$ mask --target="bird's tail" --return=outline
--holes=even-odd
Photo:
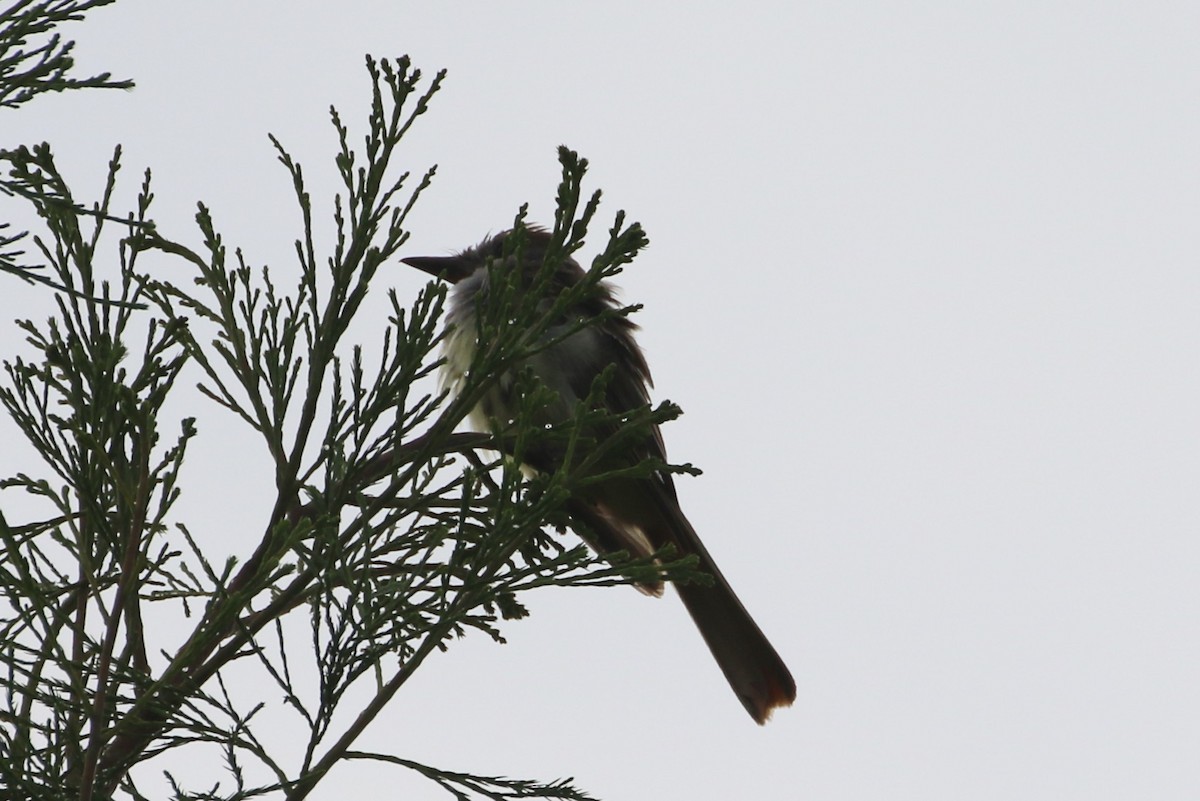
[[[711,585],[692,583],[676,585],[683,602],[734,692],[757,723],[766,723],[774,708],[792,705],[796,694],[795,682],[784,662],[735,594],[682,511],[669,485],[658,481],[640,479],[636,480],[604,482],[591,493],[586,513],[578,504],[575,512],[593,527],[594,543],[602,551],[619,547],[637,553],[648,548],[650,553],[672,543],[681,556],[695,554],[699,559],[699,570],[713,578]],[[641,588],[656,595],[657,585]],[[637,538],[630,535],[634,530],[641,533]]]
[[[676,544],[685,553],[695,553],[700,557],[699,570],[712,576],[713,584],[706,586],[696,583],[676,585],[682,600],[732,689],[754,720],[761,725],[767,721],[776,707],[791,706],[796,696],[795,682],[783,660],[740,601],[709,555],[685,517],[679,511],[675,534]]]

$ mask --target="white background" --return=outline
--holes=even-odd
[[[508,626],[503,648],[475,636],[430,662],[360,744],[451,769],[547,779],[568,775],[601,799],[1183,799],[1200,797],[1200,512],[1196,503],[1200,466],[1200,13],[1189,3],[634,3],[173,2],[125,0],[71,29],[82,68],[136,79],[136,91],[73,93],[0,114],[0,147],[49,139],[80,196],[96,190],[113,144],[124,143],[128,193],[146,165],[155,169],[157,218],[167,234],[198,244],[189,224],[197,199],[209,203],[224,234],[255,263],[288,270],[299,217],[265,135],[273,131],[304,165],[326,221],[335,141],[326,113],[332,102],[359,132],[368,94],[362,54],[410,56],[429,75],[446,66],[451,76],[402,152],[414,174],[438,162],[439,176],[411,217],[411,254],[443,254],[507,226],[521,201],[549,222],[562,143],[591,160],[590,186],[606,192],[597,235],[620,207],[646,226],[652,245],[621,279],[625,299],[647,305],[639,320],[659,390],[687,413],[665,430],[671,456],[706,470],[679,487],[685,510],[797,677],[799,700],[761,730],[744,715],[674,597],[656,603],[626,589],[535,594],[532,619]],[[192,395],[176,410],[201,420],[181,516],[220,553],[246,554],[269,511],[270,483],[256,442],[212,404]],[[315,798],[445,798],[401,769],[341,766]],[[0,294],[5,359],[20,349],[13,316],[46,317],[48,292],[5,279]],[[31,467],[5,426],[2,473]],[[408,299],[422,281],[397,264],[392,283]],[[195,764],[174,767],[196,786],[219,775]],[[364,314],[386,316],[382,290]]]

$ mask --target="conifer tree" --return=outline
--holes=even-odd
[[[332,110],[340,190],[335,198],[311,199],[299,160],[271,138],[301,213],[291,264],[255,265],[220,233],[219,212],[200,205],[193,228],[154,217],[151,172],[145,170],[133,208],[115,207],[123,153],[116,147],[100,197],[78,198],[56,164],[51,146],[2,143],[0,191],[36,210],[41,228],[7,235],[0,252],[6,269],[39,280],[56,301],[51,319],[18,321],[24,342],[6,336],[0,395],[6,438],[23,436],[40,460],[0,482],[0,785],[11,799],[138,799],[166,753],[212,762],[212,781],[200,789],[172,781],[178,799],[305,798],[340,761],[370,759],[417,772],[456,798],[586,798],[568,782],[538,782],[479,776],[356,749],[356,740],[430,656],[464,635],[501,639],[505,627],[526,614],[522,596],[535,588],[615,584],[692,575],[689,560],[603,561],[566,535],[563,505],[582,477],[569,466],[531,479],[503,456],[544,438],[576,438],[602,414],[584,403],[567,424],[468,434],[459,424],[490,383],[529,353],[531,336],[554,319],[540,299],[497,292],[496,320],[505,320],[454,398],[436,383],[445,289],[433,281],[411,299],[389,292],[390,324],[381,342],[356,343],[348,332],[385,265],[393,267],[408,236],[405,220],[435,171],[415,177],[400,168],[402,137],[427,108],[445,75],[425,81],[407,60],[367,59],[371,94],[362,135]],[[245,512],[239,537],[255,546],[240,556],[215,551],[204,520],[183,519],[175,504],[193,481],[186,453],[205,430],[177,411],[191,403],[215,405],[270,466],[274,495]],[[126,85],[103,76],[68,78],[70,43],[26,43],[103,2],[25,2],[2,12],[0,114],[46,90]],[[563,147],[552,259],[580,250],[598,212],[599,192],[580,201],[587,162]],[[579,292],[619,272],[646,242],[641,229],[617,214]],[[278,751],[256,729],[267,719],[284,720],[306,740],[300,751]],[[679,413],[665,403],[618,421],[632,436]],[[547,390],[526,375],[524,419],[547,401]],[[4,514],[14,492],[30,495],[38,513]],[[239,686],[269,687],[248,704]]]

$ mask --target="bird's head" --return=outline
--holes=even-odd
[[[515,231],[508,230],[489,236],[476,245],[449,256],[417,256],[400,259],[403,263],[453,284],[459,283],[490,263],[495,265],[514,263],[519,253],[525,273],[535,273],[540,268],[551,241],[551,234],[544,229],[532,226],[523,229],[521,242],[509,242]]]

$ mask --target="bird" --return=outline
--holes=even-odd
[[[541,328],[531,353],[505,372],[487,389],[469,414],[471,427],[486,433],[512,425],[519,407],[517,374],[527,369],[555,396],[540,409],[536,422],[548,426],[572,420],[578,405],[592,394],[597,377],[607,370],[607,382],[600,382],[604,410],[618,416],[649,406],[652,381],[649,366],[634,336],[639,327],[619,311],[615,288],[605,279],[556,312],[554,299],[584,281],[587,274],[571,256],[559,252],[556,265],[542,267],[552,248],[553,234],[537,226],[525,225],[498,233],[450,256],[410,256],[400,261],[451,284],[443,350],[443,382],[454,391],[468,376],[473,356],[494,327],[480,324],[490,288],[502,280],[514,293],[529,292],[543,276],[543,294],[537,301],[539,313],[555,315]],[[682,510],[671,474],[661,469],[652,473],[607,477],[585,483],[565,504],[574,531],[600,555],[623,551],[634,557],[648,558],[670,545],[678,556],[696,556],[699,570],[712,577],[712,584],[674,582],[683,603],[733,691],[756,723],[765,724],[774,709],[792,705],[797,689],[789,669],[732,589]],[[604,452],[594,469],[597,475],[635,466],[648,458],[667,463],[662,431],[654,424],[645,435]],[[552,443],[523,450],[519,457],[526,472],[553,472],[566,458],[565,447]],[[618,426],[610,415],[587,432],[593,443],[612,435]],[[638,587],[650,595],[662,595],[662,583],[649,580]]]

